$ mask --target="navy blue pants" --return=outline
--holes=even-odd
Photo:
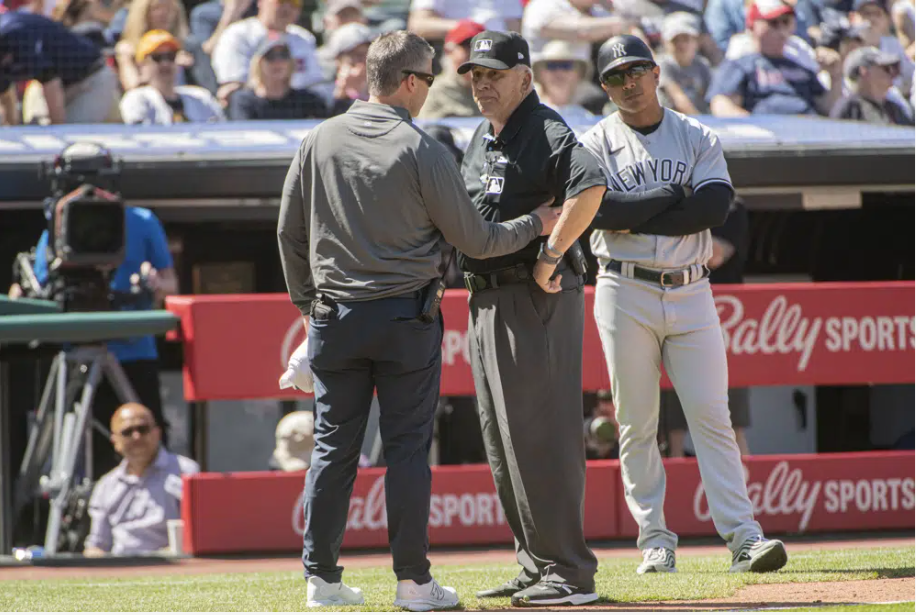
[[[380,428],[387,471],[385,478],[387,521],[394,571],[398,580],[411,580],[423,585],[431,580],[427,555],[431,475],[428,460],[440,387],[442,320],[427,325],[415,319],[420,309],[420,298],[399,297],[372,301],[323,304],[312,311],[309,330],[309,358],[315,381],[315,446],[305,484],[305,526],[303,556],[306,577],[314,575],[329,583],[340,582],[343,568],[337,565],[373,393],[376,389],[380,408]]]

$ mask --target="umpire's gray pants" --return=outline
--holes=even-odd
[[[585,475],[582,388],[582,346],[584,322],[584,290],[569,271],[562,285],[572,287],[556,294],[546,294],[535,283],[517,284],[474,293],[470,298],[469,339],[471,363],[477,394],[483,439],[500,501],[516,541],[517,560],[523,569],[518,578],[527,583],[541,578],[591,589],[598,562],[585,541],[583,527]]]

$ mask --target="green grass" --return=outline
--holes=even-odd
[[[779,612],[862,612],[913,612],[916,607],[916,603],[912,602],[898,602],[900,603],[865,605],[852,605],[830,606],[810,608],[803,608],[781,609]]]
[[[0,611],[303,611],[305,586],[300,573],[277,573],[191,575],[0,582]],[[726,574],[730,561],[726,550],[722,556],[682,557],[678,562],[679,574],[636,576],[637,558],[619,558],[602,560],[596,581],[598,591],[606,603],[727,598],[743,586],[751,584],[860,580],[914,576],[914,548],[877,548],[791,553],[788,567],[777,574]],[[508,599],[476,600],[474,592],[506,581],[517,573],[517,568],[510,564],[474,564],[466,566],[442,566],[434,568],[433,573],[441,584],[457,587],[465,608],[490,610],[508,608]],[[344,610],[392,611],[395,585],[393,574],[387,567],[348,569],[343,576],[346,583],[363,589],[366,599],[366,606]]]

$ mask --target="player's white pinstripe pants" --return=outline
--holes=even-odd
[[[709,283],[707,278],[673,290],[609,272],[599,276],[596,292],[595,315],[607,362],[620,431],[620,457],[626,502],[639,528],[638,548],[643,549],[658,547],[676,548],[677,536],[666,528],[663,506],[665,494],[665,475],[657,442],[660,366],[662,361],[681,401],[696,450],[701,476],[716,529],[733,550],[752,534],[762,534],[748,497],[740,456],[731,424],[727,399],[728,376],[724,343]]]

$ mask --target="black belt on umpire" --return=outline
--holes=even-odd
[[[704,265],[693,265],[682,270],[664,271],[648,268],[622,261],[610,260],[605,267],[605,271],[612,271],[624,276],[657,284],[664,288],[677,288],[700,280],[709,276],[710,270]]]
[[[525,283],[534,279],[530,267],[524,264],[519,264],[509,268],[491,272],[478,274],[468,273],[464,273],[464,281],[466,289],[471,293],[498,288],[504,286]]]

